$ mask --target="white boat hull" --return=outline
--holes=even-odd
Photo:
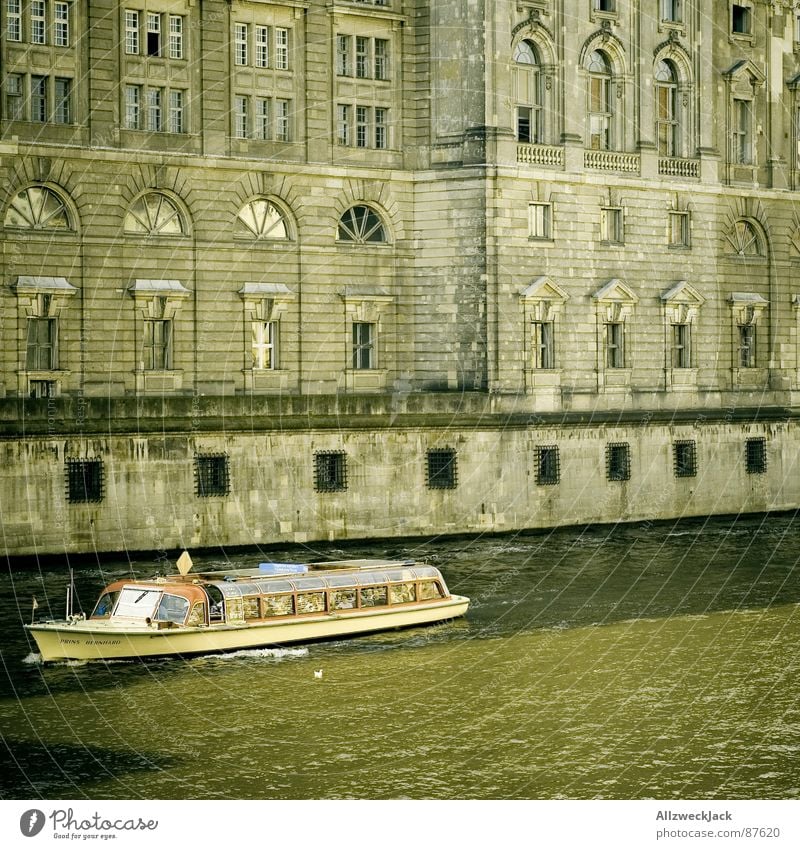
[[[394,607],[337,614],[326,614],[236,625],[219,625],[158,629],[155,625],[134,627],[113,623],[106,620],[80,620],[76,623],[52,622],[26,626],[34,637],[44,661],[144,658],[175,655],[203,654],[341,637],[383,630],[435,623],[459,617],[466,613],[470,600],[458,595],[447,599],[402,608]]]

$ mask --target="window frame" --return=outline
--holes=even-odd
[[[606,476],[608,481],[613,482],[622,482],[630,480],[631,476],[631,469],[630,446],[629,442],[615,442],[606,444]]]
[[[747,474],[766,474],[768,463],[767,452],[767,442],[765,437],[752,437],[745,440],[745,467]]]
[[[446,447],[444,448],[431,448],[427,450],[425,468],[427,489],[456,489],[458,485],[458,476],[457,451],[452,448]]]
[[[64,460],[66,500],[69,504],[101,503],[105,494],[104,463],[101,458],[75,458],[69,457]]]
[[[560,483],[560,453],[557,445],[536,445],[536,484],[540,486],[545,486],[556,485]]]
[[[314,456],[314,490],[319,493],[338,492],[343,492],[347,490],[347,454],[343,451],[332,450],[328,451],[315,451]]]
[[[195,453],[194,458],[195,494],[197,498],[223,497],[228,496],[231,490],[229,457],[227,453],[222,452],[218,453]]]
[[[686,439],[673,441],[673,471],[675,477],[696,477],[697,473],[697,446],[695,440]]]

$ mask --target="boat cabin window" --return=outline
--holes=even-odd
[[[421,581],[419,585],[419,596],[420,600],[436,599],[444,596],[437,581]]]
[[[356,606],[356,589],[331,590],[330,597],[330,601],[331,609],[335,610],[354,609]]]
[[[109,618],[116,602],[120,594],[118,591],[103,594],[98,601],[90,618]]]
[[[193,606],[188,620],[187,625],[194,627],[205,624],[206,620],[206,616],[205,612],[206,606],[204,602],[195,602]]]
[[[155,616],[155,621],[169,621],[179,624],[183,624],[189,609],[189,600],[180,596],[164,593]]]
[[[307,592],[307,593],[297,593],[297,614],[308,613],[325,612],[325,592]]]
[[[390,585],[389,589],[390,601],[391,604],[399,604],[412,602],[416,601],[416,587],[414,582]]]
[[[243,604],[244,620],[258,619],[260,617],[259,604],[259,599],[257,596],[243,597]]]
[[[205,589],[210,601],[210,621],[221,621],[224,615],[224,601],[221,591],[213,585],[208,585]]]
[[[263,600],[264,617],[283,616],[294,615],[294,603],[293,595],[289,594],[279,594],[281,595],[265,596]]]
[[[360,589],[361,599],[361,607],[382,606],[388,604],[387,595],[387,586],[380,586],[378,587],[365,587]]]
[[[120,595],[114,615],[141,619],[152,618],[159,598],[161,594],[161,590],[149,589],[144,589],[136,587],[126,587],[121,590]]]

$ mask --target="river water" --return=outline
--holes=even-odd
[[[401,541],[269,551],[269,560],[354,556],[412,557],[439,565],[452,591],[472,597],[468,618],[448,624],[299,647],[164,661],[40,665],[36,662],[21,623],[30,620],[32,595],[40,600],[37,615],[64,614],[64,570],[11,569],[0,591],[2,646],[0,798],[542,798],[796,798],[800,796],[800,518],[774,517],[650,526],[643,525],[464,540]],[[76,569],[78,596],[86,609],[106,581],[135,572],[142,578],[156,572],[156,562],[117,559]],[[195,555],[200,567],[251,566],[263,557],[255,550],[228,556]]]

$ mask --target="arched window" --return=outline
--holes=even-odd
[[[540,62],[537,50],[531,42],[523,40],[517,46],[514,53],[513,82],[516,105],[516,129],[518,141],[525,143],[536,143],[542,141],[543,133],[541,78]]]
[[[132,204],[125,217],[124,226],[125,233],[149,235],[186,235],[186,225],[182,215],[176,204],[165,195],[159,192],[151,191],[141,196]]]
[[[656,119],[656,135],[659,156],[670,157],[680,156],[680,143],[678,117],[677,85],[678,79],[675,67],[669,60],[661,60],[655,66]]]
[[[16,195],[7,209],[4,221],[4,226],[36,230],[69,230],[73,229],[65,203],[54,191],[42,186],[34,186],[25,189]]]
[[[595,50],[588,55],[585,63],[585,67],[589,75],[588,96],[589,148],[593,150],[611,150],[614,142],[612,130],[613,111],[612,106],[612,68],[607,56],[603,51]]]
[[[745,220],[740,220],[735,223],[733,230],[729,232],[728,239],[736,254],[740,256],[759,256],[763,255],[763,249],[759,235],[754,226],[749,222]]]
[[[365,205],[356,205],[345,211],[338,224],[337,241],[361,243],[384,243],[388,241],[385,227],[379,215],[372,209]]]
[[[258,198],[248,201],[238,212],[236,223],[236,235],[254,237],[260,240],[285,240],[289,238],[289,232],[284,215],[274,204],[265,199]]]

